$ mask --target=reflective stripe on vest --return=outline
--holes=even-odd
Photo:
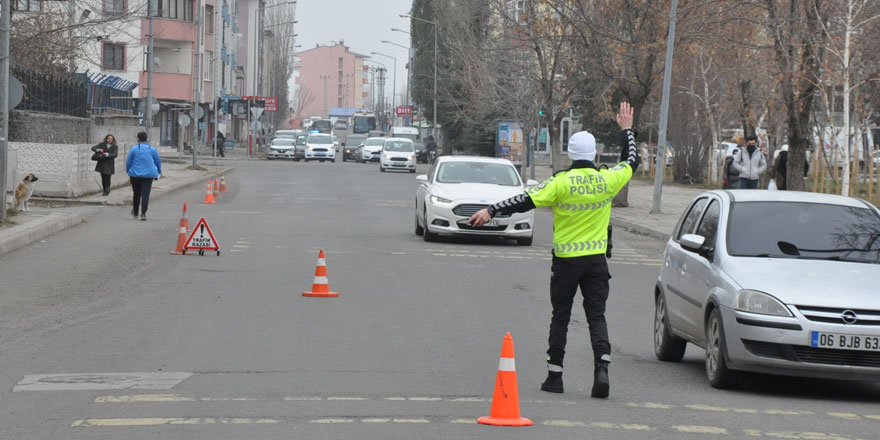
[[[607,240],[603,239],[604,240],[599,240],[568,243],[554,243],[554,251],[557,253],[565,253],[578,252],[588,250],[598,250],[605,249],[607,245]]]
[[[613,198],[610,198],[603,201],[595,203],[577,203],[573,204],[569,203],[557,203],[554,205],[556,209],[571,211],[585,211],[601,209],[603,208],[612,202]]]

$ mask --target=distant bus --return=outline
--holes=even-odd
[[[320,119],[312,123],[311,130],[313,131],[317,130],[320,133],[325,133],[330,134],[332,130],[332,124],[331,120],[327,119]]]
[[[364,134],[368,133],[372,130],[376,130],[376,119],[375,115],[371,114],[355,114],[353,117],[353,134]]]

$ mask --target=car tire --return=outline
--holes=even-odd
[[[522,238],[517,238],[516,241],[518,246],[531,246],[533,242],[533,236]]]
[[[330,160],[331,163],[335,163],[336,161],[337,160],[334,159]],[[344,162],[344,159],[343,160]]]
[[[429,232],[427,220],[426,210],[423,212],[425,220],[425,226],[423,232],[423,238],[425,242],[435,242],[439,240],[439,234],[434,233],[430,231]]]
[[[414,169],[409,170],[410,173],[414,173],[417,171]]]
[[[705,364],[707,377],[711,386],[715,388],[725,389],[734,387],[737,377],[736,372],[728,368],[725,358],[725,343],[722,323],[719,310],[715,308],[710,313],[709,317],[706,322],[706,351]]]
[[[380,172],[384,172],[386,171],[385,168],[384,169],[381,165],[381,163],[379,167]]]
[[[662,293],[657,296],[655,302],[654,325],[654,350],[656,358],[661,361],[670,362],[680,362],[685,353],[687,343],[683,340],[675,337],[669,330],[668,317],[665,297]]]
[[[415,216],[415,231],[414,231],[417,236],[423,236],[425,229],[420,225],[417,213]]]

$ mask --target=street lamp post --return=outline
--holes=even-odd
[[[412,67],[412,60],[411,56],[412,48],[395,43],[387,40],[383,40],[382,43],[393,45],[407,50],[408,63],[407,74],[407,78],[405,96],[405,105],[409,107],[410,105],[410,74]],[[410,114],[408,118],[409,123],[406,125],[411,126],[412,114]]]
[[[437,57],[438,53],[437,48],[437,23],[432,21],[427,20],[411,16],[410,14],[401,14],[399,17],[406,18],[430,24],[434,26],[434,67],[433,90],[433,111],[432,134],[436,140],[437,137],[436,129],[437,125]]]
[[[395,98],[396,88],[396,70],[397,72],[396,63],[396,57],[390,56],[382,53],[376,52],[370,52],[374,55],[378,55],[393,59],[394,61],[393,87],[392,96],[392,104],[391,108],[396,112],[396,102]],[[397,113],[392,114],[392,119],[394,119],[394,115]]]

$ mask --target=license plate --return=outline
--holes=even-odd
[[[315,156],[324,156],[327,154],[323,153],[315,153]]]
[[[812,331],[810,345],[819,348],[828,348],[848,350],[869,351],[876,351],[880,352],[880,337],[876,336],[854,335],[831,333]]]
[[[485,227],[490,226],[488,227],[494,226],[498,226],[498,220],[494,219],[492,219],[487,222],[480,227]],[[460,224],[467,225],[467,220],[463,220],[459,222]]]
[[[392,165],[395,166],[405,166],[405,163],[403,162],[392,162]]]

